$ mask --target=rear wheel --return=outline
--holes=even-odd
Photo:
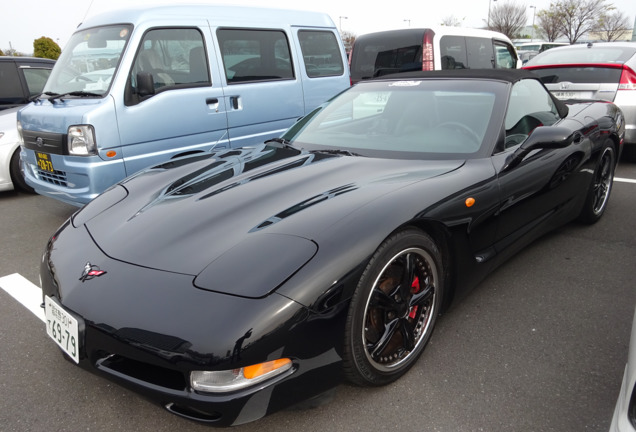
[[[439,250],[431,238],[420,230],[408,229],[391,236],[377,249],[366,268],[359,282],[351,303],[345,331],[344,372],[348,379],[359,385],[383,385],[394,381],[409,370],[423,351],[431,336],[441,304],[443,289],[443,266]]]
[[[589,189],[587,198],[583,208],[579,216],[579,221],[589,224],[592,224],[600,220],[607,206],[609,199],[613,182],[615,165],[615,152],[611,141],[607,140],[603,147],[595,170],[593,179]]]
[[[20,169],[20,147],[18,147],[12,156],[10,162],[10,172],[11,180],[16,190],[20,190],[27,193],[35,193],[34,189],[29,186],[24,179],[23,175]]]

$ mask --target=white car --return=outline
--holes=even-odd
[[[610,432],[632,432],[636,431],[636,312],[635,314],[632,329],[628,358],[621,388],[610,428]]]
[[[15,107],[0,111],[0,191],[4,191],[16,189],[28,192],[33,192],[32,188],[27,185],[20,170],[20,144],[21,142],[17,128],[17,111],[22,107]]]

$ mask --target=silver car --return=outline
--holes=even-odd
[[[628,358],[621,388],[611,424],[610,428],[610,432],[632,432],[636,431],[636,312],[635,314],[632,329]]]
[[[630,160],[636,161],[636,42],[611,42],[607,43],[589,43],[553,48],[537,55],[526,63],[523,68],[528,69],[539,75],[546,86],[559,99],[599,99],[612,101],[622,109],[625,119],[625,142],[624,151]]]

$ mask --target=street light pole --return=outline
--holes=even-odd
[[[531,33],[531,42],[532,42],[534,38],[535,30],[534,26],[535,22],[536,6],[532,6],[532,5],[528,7],[533,9],[532,32]]]
[[[339,30],[341,34],[342,32],[342,19],[348,19],[348,17],[344,16],[340,16],[339,19]]]
[[[488,15],[487,24],[489,31],[490,29],[490,23],[491,5],[491,0],[490,0],[489,1]],[[492,0],[492,1],[496,2],[498,0]]]

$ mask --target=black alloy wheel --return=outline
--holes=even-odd
[[[344,371],[346,376],[353,382],[360,385],[383,385],[395,381],[413,365],[424,349],[431,336],[441,304],[443,288],[443,270],[440,252],[431,238],[423,232],[413,229],[408,229],[392,235],[378,248],[364,271],[352,300],[346,326]]]

